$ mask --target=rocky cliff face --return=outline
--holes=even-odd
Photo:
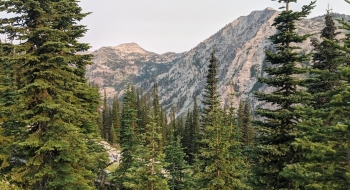
[[[265,49],[273,49],[268,37],[276,32],[275,28],[271,26],[275,17],[280,13],[272,8],[268,8],[262,11],[254,11],[250,15],[240,17],[231,23],[227,25],[218,32],[187,52],[178,54],[174,53],[168,53],[160,55],[146,51],[134,43],[120,45],[116,47],[105,47],[93,52],[95,65],[89,66],[87,76],[90,81],[99,84],[101,89],[106,88],[109,96],[117,94],[121,94],[125,84],[130,82],[147,91],[151,89],[154,81],[157,81],[161,102],[166,109],[174,107],[179,114],[185,111],[192,106],[194,97],[197,97],[199,103],[202,98],[202,93],[206,81],[207,69],[210,53],[214,49],[218,61],[219,92],[221,95],[223,105],[228,103],[230,93],[235,92],[234,100],[236,105],[240,99],[242,100],[248,98],[252,105],[255,107],[262,103],[257,102],[252,94],[253,91],[263,91],[267,92],[272,90],[257,82],[257,78],[265,75],[263,69],[269,64],[264,61]],[[325,25],[323,16],[314,18],[302,20],[298,22],[298,32],[302,34],[311,33],[318,39],[319,33]],[[313,49],[308,41],[298,45],[302,47],[301,52],[309,52]],[[343,15],[334,15],[339,18],[346,17]],[[302,63],[302,66],[306,66],[310,63]]]
[[[108,97],[112,97],[115,95],[121,95],[127,83],[136,84],[145,81],[153,81],[160,74],[169,70],[174,60],[178,58],[182,54],[170,53],[166,53],[161,55],[151,52],[145,50],[135,43],[128,43],[113,47],[103,47],[96,51],[92,52],[94,56],[93,60],[94,64],[87,67],[87,73],[86,75],[89,81],[99,85],[101,93],[105,88]]]

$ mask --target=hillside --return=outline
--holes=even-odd
[[[232,90],[235,94],[235,102],[237,106],[239,100],[249,98],[249,100],[254,107],[259,106],[260,103],[256,101],[251,92],[259,90],[267,92],[271,90],[262,85],[257,82],[257,78],[264,75],[263,69],[268,64],[264,60],[265,55],[264,50],[273,48],[268,38],[277,31],[271,26],[275,17],[280,13],[272,8],[266,8],[265,10],[253,12],[247,16],[242,16],[233,21],[189,51],[181,53],[166,53],[160,55],[143,49],[135,43],[124,44],[114,47],[104,47],[92,53],[94,56],[94,64],[88,67],[87,78],[100,86],[102,92],[105,88],[109,97],[122,94],[125,84],[132,83],[146,91],[150,90],[154,81],[157,81],[161,102],[166,109],[174,107],[179,114],[191,107],[195,96],[200,100],[202,99],[202,90],[205,83],[205,79],[207,72],[208,59],[211,51],[215,49],[215,54],[219,61],[218,71],[219,83],[219,90],[222,100],[222,104],[227,104],[229,100],[229,95]],[[323,16],[302,20],[297,23],[298,32],[301,34],[312,33],[314,38],[319,38],[319,34],[314,31],[320,31],[325,25]],[[309,40],[300,45],[302,48],[301,52],[310,52],[312,48]],[[335,18],[349,17],[343,15],[335,14]],[[311,63],[302,63],[302,66],[307,66]]]

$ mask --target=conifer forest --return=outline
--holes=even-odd
[[[221,102],[218,90],[218,61],[214,47],[207,57],[209,62],[202,101],[193,96],[194,106],[184,114],[177,114],[175,109],[164,109],[160,102],[157,83],[152,84],[152,91],[145,91],[131,84],[125,86],[123,97],[108,98],[105,93],[100,95],[97,85],[88,82],[86,78],[86,66],[92,64],[92,55],[77,53],[89,50],[89,44],[78,42],[88,30],[88,26],[80,25],[80,21],[91,13],[85,13],[75,0],[0,0],[0,12],[9,13],[9,18],[0,18],[0,142],[0,190],[86,190],[90,189],[107,190],[296,190],[350,190],[350,22],[344,19],[334,20],[331,10],[325,11],[325,26],[320,33],[321,40],[313,39],[312,34],[298,35],[296,22],[308,16],[316,5],[316,1],[307,2],[298,12],[289,7],[298,0],[277,0],[282,7],[272,26],[278,31],[268,39],[275,49],[265,49],[265,60],[271,65],[263,70],[266,74],[257,81],[275,90],[268,93],[254,91],[254,96],[265,105],[253,111],[248,99],[242,99],[236,108],[233,102],[234,92],[227,106]],[[106,142],[120,152],[120,160],[111,162],[102,142]],[[298,44],[309,39],[314,49],[311,53],[301,52]],[[308,61],[312,64],[308,67],[301,67],[299,63]],[[341,32],[345,37],[339,39]]]

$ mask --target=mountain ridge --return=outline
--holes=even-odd
[[[188,108],[192,107],[194,95],[200,101],[202,98],[202,90],[205,84],[205,80],[210,52],[214,49],[215,55],[219,61],[218,65],[219,91],[223,105],[228,103],[230,93],[235,92],[234,101],[235,105],[238,105],[239,100],[249,99],[253,107],[261,106],[262,103],[257,101],[251,93],[256,90],[267,92],[273,90],[257,82],[257,78],[266,75],[263,70],[269,63],[265,63],[265,55],[264,51],[267,49],[273,50],[274,48],[267,38],[277,31],[272,25],[274,19],[280,12],[270,7],[260,11],[254,11],[250,14],[246,16],[241,16],[225,26],[190,50],[180,53],[173,53],[158,54],[145,50],[135,43],[130,44],[138,48],[136,52],[129,51],[115,52],[105,47],[93,52],[94,58],[94,64],[88,69],[87,76],[90,81],[101,85],[101,93],[105,88],[109,97],[116,95],[122,95],[124,85],[129,82],[146,91],[150,91],[155,81],[157,80],[160,100],[162,104],[166,109],[175,108],[178,114],[185,112]],[[323,16],[303,19],[297,23],[298,31],[301,34],[317,32],[314,37],[319,38],[318,32],[325,26]],[[312,49],[308,41],[298,45],[302,47],[302,52],[310,52]],[[103,57],[108,55],[108,59]],[[311,63],[302,63],[308,65]]]

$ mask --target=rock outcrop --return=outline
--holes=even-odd
[[[223,104],[227,104],[229,100],[229,94],[234,92],[234,99],[236,106],[241,98],[241,100],[248,98],[252,105],[256,107],[261,104],[256,100],[252,94],[253,91],[262,91],[267,92],[273,90],[257,82],[257,78],[266,75],[262,70],[269,64],[265,60],[264,50],[268,49],[273,50],[274,48],[268,38],[277,31],[272,25],[274,18],[280,13],[272,8],[266,8],[265,10],[252,12],[249,16],[242,16],[227,25],[215,34],[205,40],[189,51],[181,53],[166,53],[161,55],[146,51],[134,43],[124,44],[114,47],[104,47],[94,52],[94,64],[88,67],[87,76],[89,80],[99,85],[101,89],[106,89],[109,97],[116,94],[121,95],[125,85],[129,82],[141,88],[145,91],[151,90],[153,82],[157,81],[158,85],[160,100],[163,106],[167,109],[174,107],[179,115],[192,106],[194,96],[201,102],[203,90],[206,80],[208,61],[211,51],[214,51],[218,61],[219,94],[220,92]],[[323,16],[302,20],[297,23],[298,32],[301,34],[312,33],[315,38],[319,38],[320,32],[325,25]],[[310,52],[312,48],[310,40],[298,45],[302,48],[299,52],[304,53]],[[335,18],[349,17],[343,15],[335,14]],[[301,63],[301,66],[307,66],[311,63]]]

